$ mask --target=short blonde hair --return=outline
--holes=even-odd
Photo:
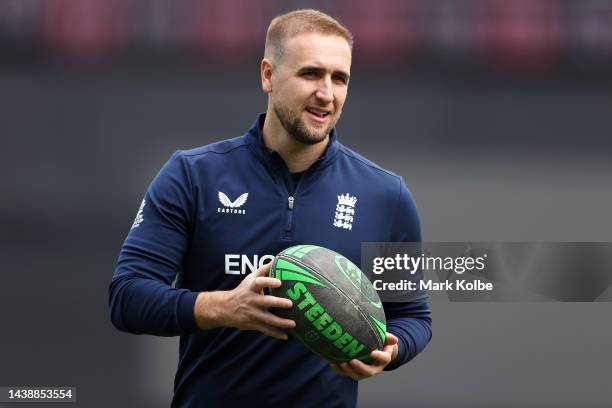
[[[344,38],[352,50],[353,42],[353,37],[349,30],[332,17],[320,11],[312,9],[302,9],[283,14],[276,17],[271,21],[267,31],[264,57],[271,59],[280,59],[284,52],[284,41],[299,34],[310,33],[315,33],[332,35],[336,35]]]

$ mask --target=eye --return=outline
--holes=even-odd
[[[334,81],[344,84],[348,83],[347,82],[347,78],[341,75],[336,75],[332,77]]]
[[[307,71],[302,74],[303,77],[311,79],[316,78],[317,78],[318,75],[317,74],[315,71]]]

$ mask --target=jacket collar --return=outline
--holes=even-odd
[[[286,166],[282,158],[277,152],[270,149],[264,144],[262,131],[266,114],[261,112],[245,136],[246,141],[254,152],[265,164],[270,165],[275,168]],[[323,154],[309,169],[320,168],[324,167],[330,164],[334,161],[340,147],[340,144],[337,139],[336,129],[334,128],[330,133],[329,138],[329,142]]]

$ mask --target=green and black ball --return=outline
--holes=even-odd
[[[269,276],[280,279],[282,283],[281,287],[271,290],[271,295],[291,299],[294,305],[291,309],[273,308],[273,312],[281,317],[294,320],[297,326],[289,331],[302,342],[308,349],[322,357],[333,362],[345,362],[355,358],[367,362],[370,358],[370,352],[376,349],[382,349],[385,342],[386,320],[382,303],[371,283],[358,267],[345,257],[329,249],[312,245],[300,245],[288,248],[277,255],[271,265]]]

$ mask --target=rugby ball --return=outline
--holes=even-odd
[[[318,355],[332,362],[347,362],[354,358],[364,361],[370,360],[370,352],[376,349],[382,349],[385,342],[386,320],[381,300],[369,280],[358,267],[345,257],[329,249],[312,245],[298,245],[286,249],[276,256],[269,271],[269,275],[282,281],[281,287],[271,289],[271,295],[292,300],[293,304],[291,309],[275,308],[270,310],[281,317],[296,321],[296,327],[288,330],[309,349]]]

